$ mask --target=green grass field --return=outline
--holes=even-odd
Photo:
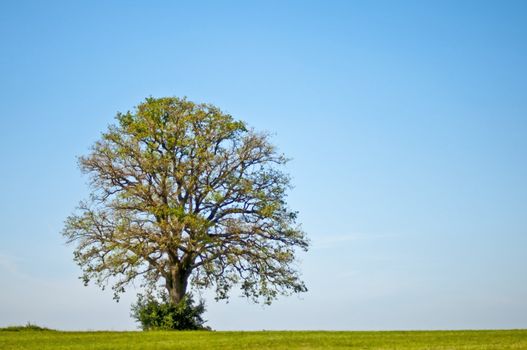
[[[268,331],[252,332],[208,332],[204,331],[184,332],[70,332],[25,330],[21,331],[0,331],[0,349],[33,349],[37,350],[58,349],[142,349],[149,350],[174,349],[321,349],[395,349],[399,350],[414,349],[527,349],[527,330],[473,331],[421,331],[363,332]]]

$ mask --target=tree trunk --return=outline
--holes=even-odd
[[[186,271],[182,271],[179,267],[175,267],[171,269],[170,277],[166,279],[166,287],[169,294],[170,300],[172,303],[177,304],[182,300],[186,293],[188,282],[189,275]]]

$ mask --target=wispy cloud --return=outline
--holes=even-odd
[[[17,262],[16,258],[0,252],[0,271],[7,274],[20,278],[29,278],[29,275],[22,270]]]
[[[351,234],[329,235],[318,235],[312,239],[313,248],[325,249],[326,248],[333,248],[354,241],[370,240],[389,239],[394,239],[400,237],[400,235],[394,234],[378,234],[356,233],[349,233]]]

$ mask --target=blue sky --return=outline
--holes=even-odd
[[[209,324],[216,329],[410,329],[527,328],[527,4],[521,1],[300,1],[222,2],[132,1],[48,2],[4,1],[0,4],[0,160],[0,221],[0,326],[30,321],[60,329],[135,329],[128,310],[136,291],[130,292],[116,305],[109,292],[82,286],[71,250],[59,235],[65,218],[88,193],[87,181],[76,168],[76,156],[85,154],[117,112],[131,109],[147,96],[186,96],[193,101],[213,103],[258,129],[272,131],[274,141],[293,161],[287,166],[295,185],[288,198],[313,243],[309,252],[300,256],[302,273],[310,291],[300,297],[282,298],[270,307],[256,306],[234,295],[229,304],[215,303],[207,293]]]

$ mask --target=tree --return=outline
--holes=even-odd
[[[307,250],[308,243],[304,233],[296,223],[296,213],[288,209],[285,199],[291,181],[282,169],[287,160],[270,142],[268,134],[257,132],[211,104],[197,104],[181,98],[148,98],[131,112],[117,114],[116,120],[93,146],[89,154],[78,159],[82,171],[90,176],[91,197],[88,201],[81,202],[76,212],[66,219],[63,234],[69,243],[75,244],[74,259],[83,271],[84,284],[94,281],[103,288],[111,284],[116,300],[132,281],[139,280],[144,287],[153,288],[164,287],[175,305],[183,299],[190,284],[197,289],[214,287],[217,300],[228,298],[228,291],[237,284],[246,296],[257,302],[262,300],[268,304],[279,295],[307,291],[295,266],[297,248]]]

